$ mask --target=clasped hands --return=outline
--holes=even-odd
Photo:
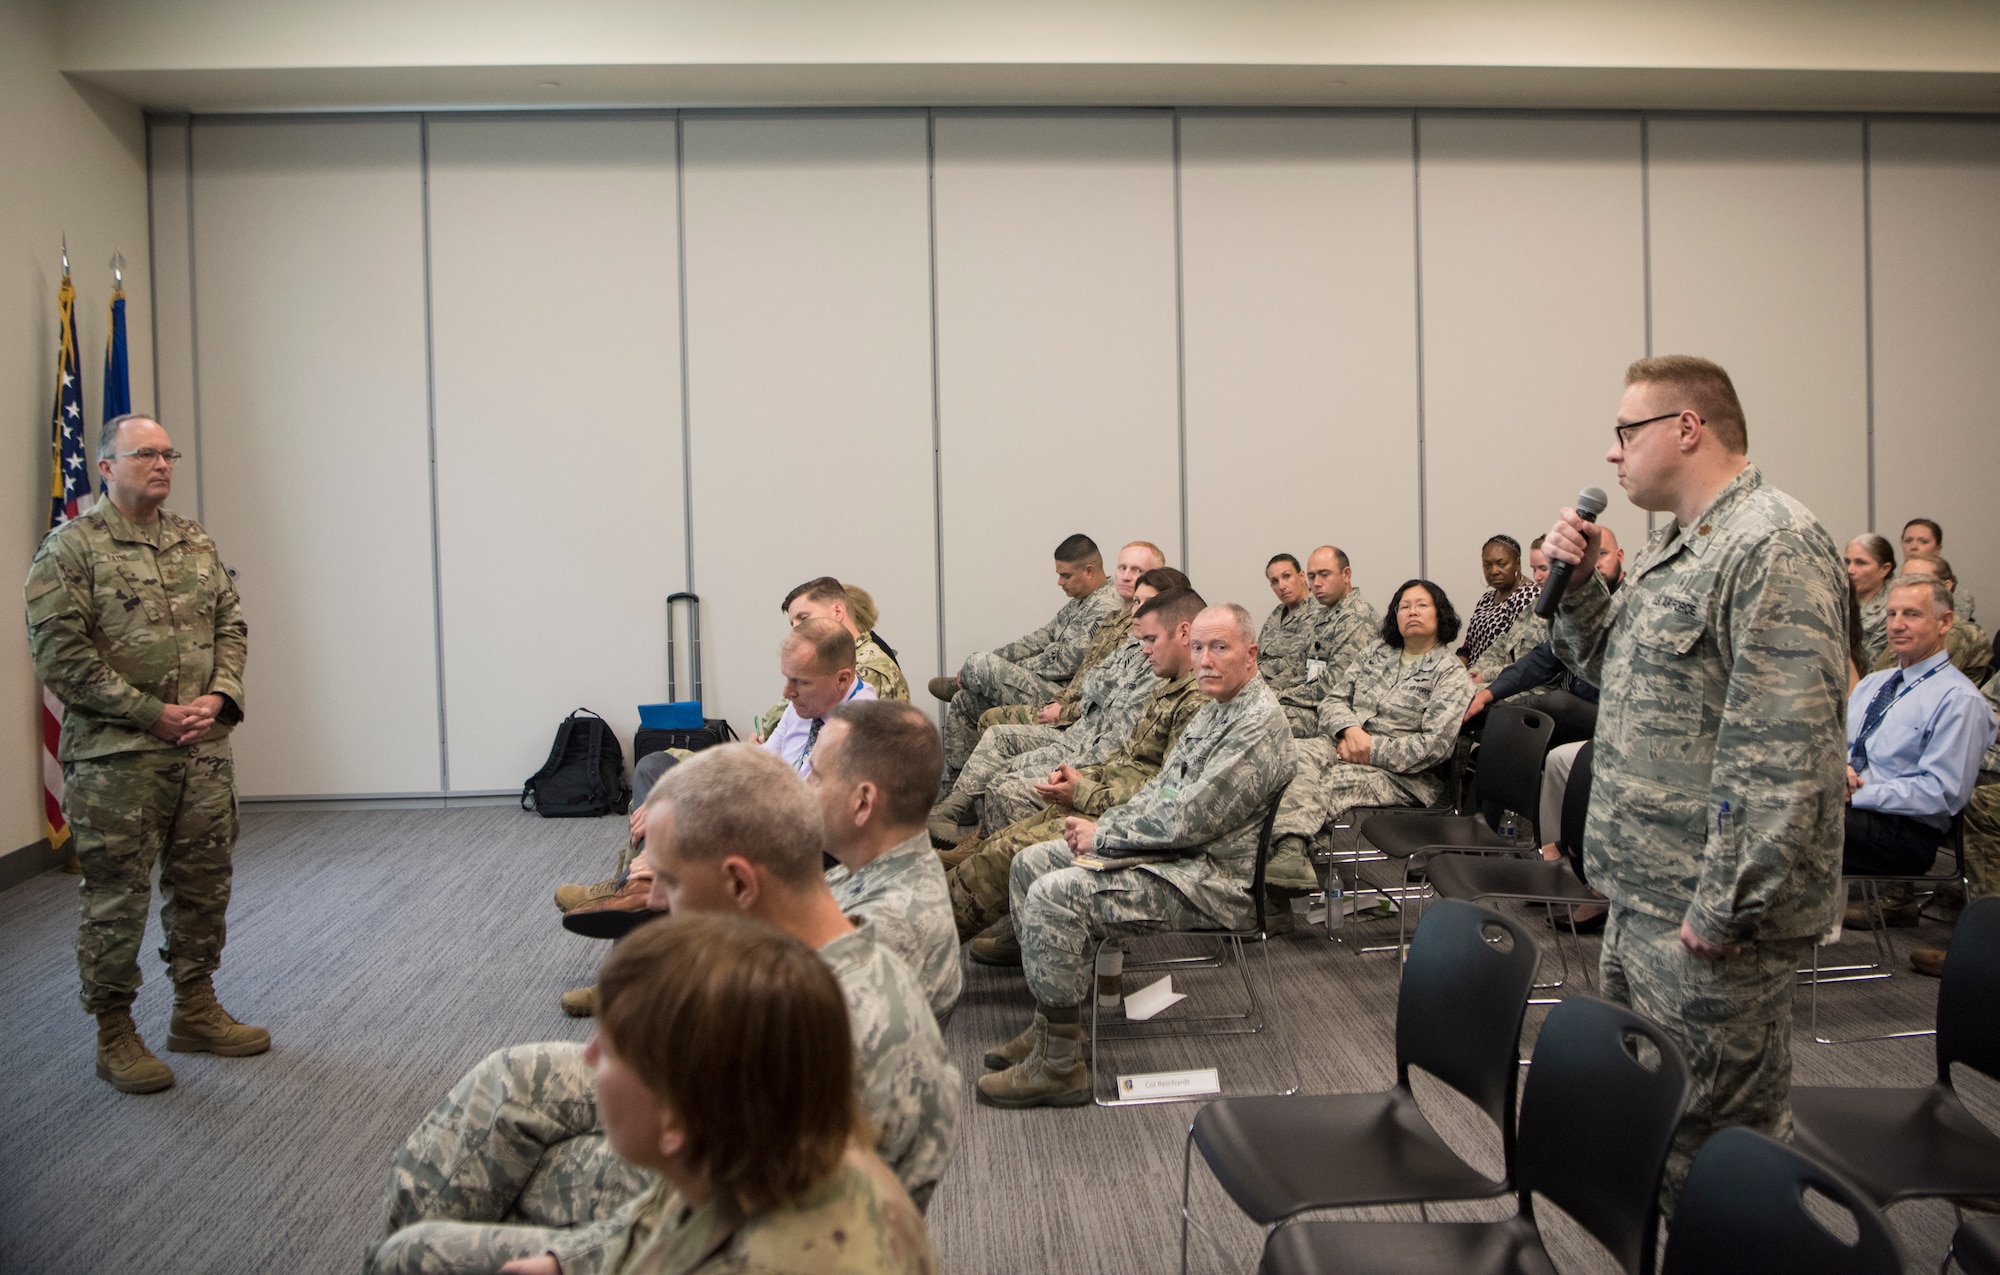
[[[1049,805],[1073,809],[1075,792],[1081,778],[1080,772],[1073,766],[1064,763],[1051,773],[1047,780],[1034,785],[1036,793]]]
[[[160,716],[149,729],[149,733],[178,746],[197,742],[205,737],[215,724],[224,701],[220,694],[211,693],[199,697],[188,705],[166,704]]]

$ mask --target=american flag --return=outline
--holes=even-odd
[[[93,501],[83,434],[84,418],[74,312],[75,291],[66,269],[59,290],[59,380],[51,423],[51,499],[49,528],[53,530],[88,510]],[[62,847],[71,834],[61,809],[64,787],[58,756],[62,711],[61,703],[44,687],[42,697],[42,718],[45,833],[52,847]]]

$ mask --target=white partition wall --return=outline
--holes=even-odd
[[[1930,516],[1946,527],[1944,553],[1965,585],[1987,600],[1978,621],[1991,633],[2000,613],[2000,474],[2000,254],[2000,125],[1990,120],[1876,120],[1870,129],[1876,372],[1875,421],[1876,529],[1895,542],[1907,519]]]
[[[1409,116],[1189,116],[1180,122],[1190,576],[1209,598],[1242,601],[1261,617],[1272,605],[1262,565],[1281,550],[1305,559],[1312,546],[1331,541],[1351,555],[1357,586],[1380,608],[1398,582],[1417,573],[1419,520],[1412,121]]]
[[[237,576],[250,628],[246,723],[236,736],[236,770],[244,796],[436,792],[441,785],[428,462],[420,126],[413,116],[282,122],[200,120],[194,126],[193,230],[205,522]]]
[[[196,399],[191,255],[189,251],[191,121],[180,119],[148,121],[150,231],[152,243],[160,245],[151,262],[155,351],[153,387],[132,386],[135,405],[155,412],[184,456],[168,508],[200,521],[201,434]]]
[[[1480,545],[1502,531],[1526,545],[1585,484],[1603,487],[1612,498],[1605,520],[1629,546],[1643,543],[1644,517],[1624,499],[1605,460],[1626,364],[1644,353],[1644,268],[1639,125],[1636,118],[1421,116],[1419,122],[1426,444],[1425,461],[1429,572],[1466,617],[1484,588],[1479,572]]]
[[[1728,369],[1746,408],[1753,457],[1769,480],[1808,505],[1839,541],[1865,530],[1868,514],[1866,285],[1863,198],[1862,123],[1858,118],[1779,119],[1655,117],[1648,121],[1654,352],[1703,354]]]
[[[946,666],[954,670],[967,654],[1007,641],[1045,622],[1064,600],[1055,585],[1051,552],[1064,537],[1080,530],[1097,540],[1109,561],[1123,541],[1149,539],[1179,559],[1180,501],[1172,118],[1156,114],[938,116],[935,123],[936,269]]]
[[[752,718],[781,700],[776,650],[788,627],[778,607],[790,586],[827,573],[868,588],[882,610],[881,632],[899,650],[907,677],[919,685],[934,671],[936,596],[925,118],[901,115],[690,119],[685,128],[688,348],[696,586],[705,610],[704,670],[710,715],[727,715],[747,737]]]
[[[666,698],[664,598],[686,584],[674,118],[661,115],[634,118],[547,115],[535,117],[433,117],[428,125],[439,543],[448,785],[453,792],[515,790],[544,760],[555,722],[580,705],[606,716],[627,741],[637,725],[636,705]]]

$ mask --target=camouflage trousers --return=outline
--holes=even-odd
[[[618,1159],[603,1134],[596,1109],[594,1079],[577,1042],[548,1042],[501,1049],[474,1066],[420,1124],[392,1158],[377,1247],[369,1255],[365,1268],[376,1275],[441,1275],[446,1272],[489,1272],[513,1258],[554,1251],[563,1256],[597,1246],[623,1224],[616,1214],[658,1181],[654,1174]]]
[[[939,805],[956,816],[969,816],[977,799],[988,795],[995,781],[1016,771],[1024,762],[1037,770],[1036,779],[1044,778],[1054,763],[1045,768],[1040,765],[1042,755],[1061,757],[1063,735],[1053,727],[1007,725],[988,730],[980,738],[954,779],[951,791]],[[994,823],[982,819],[982,826],[991,829],[1001,827],[1011,820]]]
[[[961,940],[970,939],[1010,912],[1011,866],[1020,852],[1034,845],[1061,838],[1064,819],[1075,812],[1051,807],[1008,825],[989,836],[974,837],[949,852],[951,863],[946,875],[955,920]]]
[[[1065,841],[1053,840],[1033,845],[1016,856],[1011,865],[1011,905],[1028,987],[1041,1007],[1061,1009],[1079,1005],[1092,986],[1097,945],[1106,939],[1234,923],[1237,918],[1212,918],[1164,880],[1137,868],[1097,872],[1074,866],[1072,853]]]
[[[1671,1213],[1697,1150],[1710,1135],[1725,1126],[1742,1125],[1787,1141],[1791,1136],[1792,1016],[1796,971],[1810,957],[1811,938],[1749,943],[1737,957],[1716,963],[1688,954],[1679,941],[1680,923],[1614,905],[1604,935],[1599,982],[1604,998],[1633,1009],[1663,1026],[1685,1055],[1692,1081],[1690,1103],[1670,1146],[1662,1182],[1662,1208]]]
[[[1040,725],[1040,712],[1050,700],[1040,704],[1009,704],[990,709],[981,716],[979,723],[982,732],[1001,725]]]
[[[1964,862],[1968,900],[2000,894],[2000,774],[1988,771],[1982,773],[1964,813]]]
[[[1045,704],[1054,700],[1062,688],[1018,665],[983,651],[969,656],[960,670],[960,688],[949,703],[943,735],[946,769],[953,774],[965,766],[980,738],[980,717],[990,709],[1009,704]]]
[[[131,1006],[143,979],[138,961],[151,899],[150,878],[156,860],[161,870],[161,921],[166,941],[160,953],[176,986],[211,976],[218,969],[226,937],[225,915],[232,884],[231,855],[239,828],[230,745],[226,738],[173,749],[135,752],[64,763],[64,808],[82,870],[77,956],[83,1009],[94,1015]]]
[[[1417,804],[1421,799],[1410,790],[1401,776],[1376,767],[1348,763],[1339,758],[1335,742],[1323,736],[1293,740],[1299,765],[1282,801],[1273,827],[1273,851],[1265,876],[1269,884],[1283,889],[1318,889],[1318,879],[1305,855],[1292,842],[1279,847],[1279,838],[1297,837],[1310,844],[1324,827],[1340,822],[1355,807]]]

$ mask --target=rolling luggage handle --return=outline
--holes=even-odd
[[[691,592],[681,591],[669,595],[666,600],[667,697],[669,701],[678,701],[676,673],[676,654],[674,612],[676,602],[685,601],[689,604],[690,652],[690,664],[694,703],[704,703],[701,667],[699,624],[699,596]]]

